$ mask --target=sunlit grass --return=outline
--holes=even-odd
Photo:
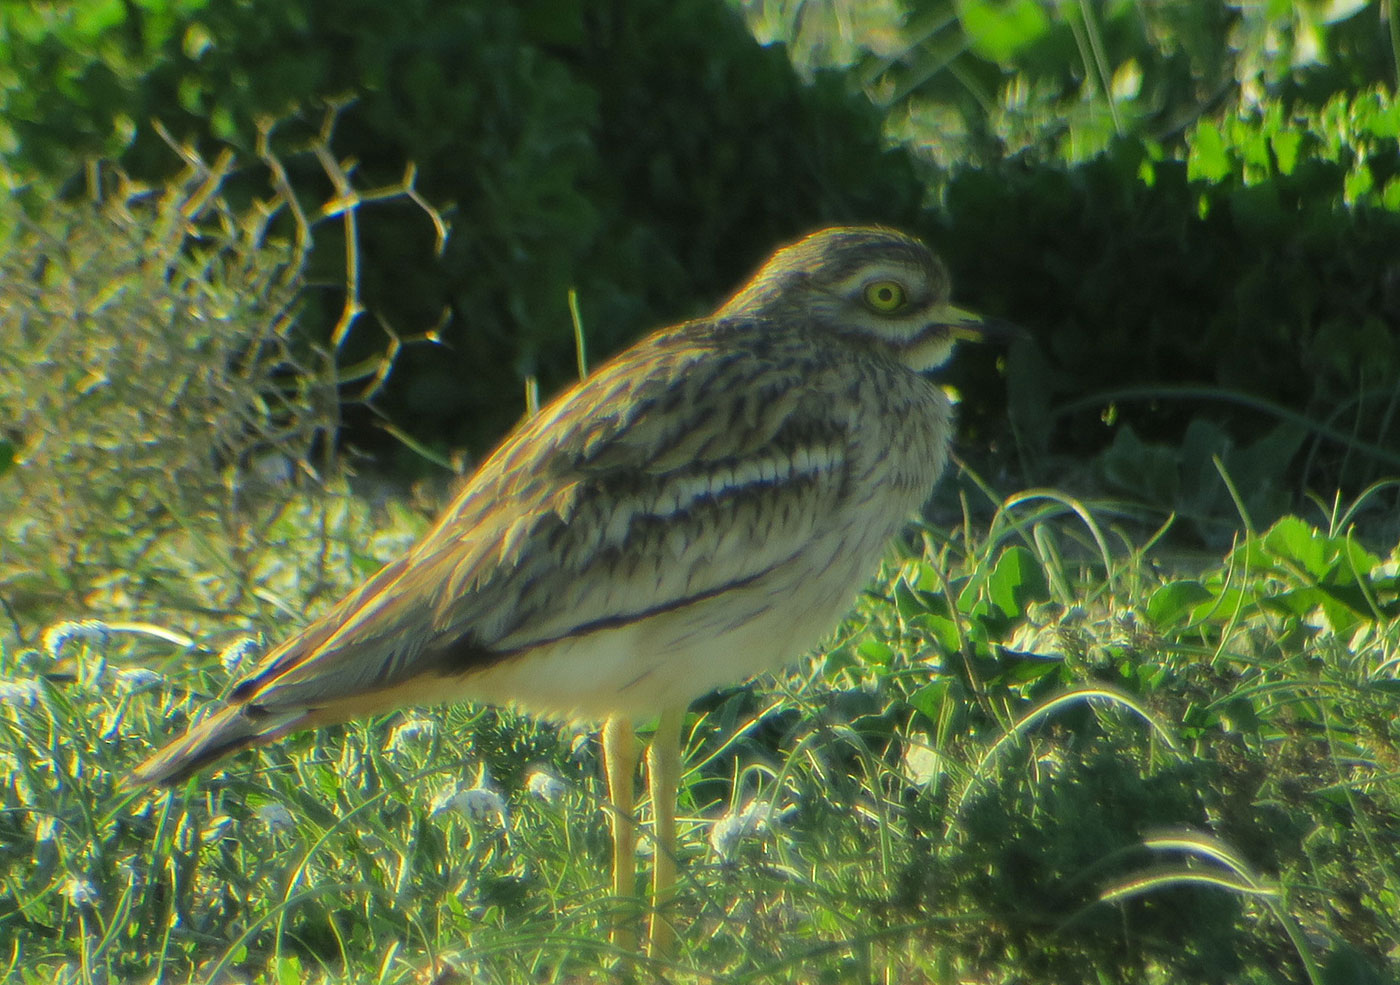
[[[1322,560],[1338,540],[1289,520],[1194,575],[1207,596],[1184,608],[1161,601],[1172,586],[1130,551],[1090,552],[1034,552],[946,534],[937,552],[895,564],[832,645],[785,676],[703,700],[690,717],[681,822],[682,888],[673,909],[683,939],[675,969],[648,968],[604,943],[614,912],[646,906],[607,897],[607,838],[593,736],[477,706],[411,713],[292,738],[169,794],[132,796],[117,787],[122,773],[233,681],[211,646],[174,647],[170,633],[53,633],[62,654],[10,646],[0,659],[6,689],[0,716],[6,903],[0,922],[16,981],[186,979],[416,982],[438,966],[484,982],[612,980],[622,970],[728,981],[1062,981],[1071,973],[1134,981],[1335,981],[1336,968],[1361,968],[1377,982],[1396,970],[1400,767],[1393,716],[1396,564],[1376,561],[1347,585],[1291,571],[1295,549]],[[1085,515],[1046,516],[1030,497],[1011,497],[1007,522],[1034,543],[1070,543]],[[1318,590],[1372,601],[1344,624],[1297,599]],[[955,598],[920,586],[936,567]]]

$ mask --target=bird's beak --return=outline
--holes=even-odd
[[[943,305],[930,312],[931,326],[940,326],[945,329],[950,337],[956,341],[987,342],[1007,343],[1016,339],[1029,337],[1026,330],[1015,324],[1001,319],[985,317],[951,305]]]

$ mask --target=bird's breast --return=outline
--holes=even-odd
[[[614,513],[581,511],[560,531],[562,556],[573,575],[530,586],[517,610],[531,612],[523,631],[504,640],[517,654],[462,682],[469,698],[512,701],[540,714],[590,719],[622,714],[640,719],[797,659],[836,627],[877,569],[891,539],[925,502],[946,458],[952,410],[942,393],[923,380],[905,373],[866,379],[851,403],[847,441],[839,453],[832,447],[807,449],[663,481],[637,487],[628,497],[600,497]],[[608,613],[606,617],[568,623],[570,613]],[[558,616],[559,629],[542,632]]]

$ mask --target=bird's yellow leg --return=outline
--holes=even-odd
[[[605,721],[602,732],[603,755],[611,812],[613,843],[613,894],[618,900],[629,901],[636,896],[635,870],[636,834],[634,779],[638,756],[636,738],[631,722],[627,718],[614,717]],[[635,953],[637,942],[631,912],[624,907],[619,913],[611,932],[611,943],[623,950]]]
[[[681,770],[680,740],[684,709],[667,709],[661,716],[647,755],[649,785],[654,822],[653,832],[655,841],[652,903],[647,954],[654,959],[667,959],[672,953],[675,933],[670,916],[665,910],[673,895],[676,879],[676,817],[678,786]]]

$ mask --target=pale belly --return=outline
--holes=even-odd
[[[834,535],[811,547],[810,553],[744,588],[628,624],[545,645],[453,682],[454,693],[441,700],[476,700],[515,705],[533,713],[558,718],[597,720],[616,716],[642,721],[667,708],[683,707],[701,695],[796,661],[832,631],[850,608],[858,592],[875,573],[890,531],[882,529],[860,538]]]

